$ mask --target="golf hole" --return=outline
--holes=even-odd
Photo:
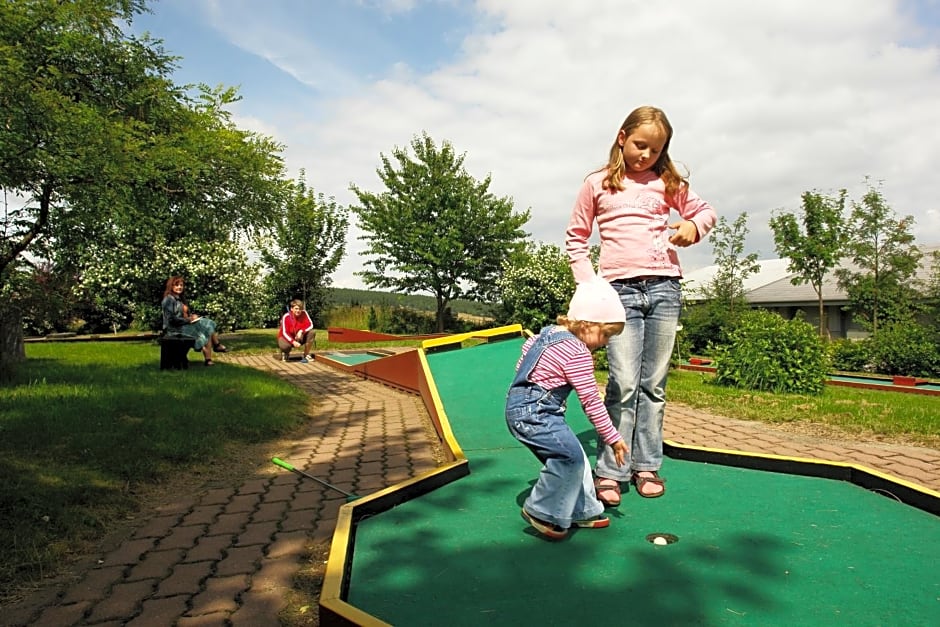
[[[678,542],[679,539],[676,535],[668,533],[651,533],[646,536],[646,540],[652,544],[664,546]]]

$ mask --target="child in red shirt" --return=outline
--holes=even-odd
[[[286,361],[292,349],[303,347],[303,356],[300,363],[309,363],[311,350],[315,335],[312,321],[305,310],[303,301],[295,299],[290,302],[290,311],[283,316],[281,320],[277,339],[278,345],[282,353],[281,360]]]

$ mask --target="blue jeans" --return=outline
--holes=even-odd
[[[626,325],[622,334],[612,337],[608,345],[609,378],[606,390],[605,403],[614,424],[630,448],[630,455],[624,467],[618,467],[612,450],[606,444],[598,443],[597,476],[627,482],[634,472],[659,470],[662,464],[663,452],[663,420],[665,409],[665,388],[681,307],[681,287],[678,279],[668,278],[636,282],[611,282],[626,310]]]
[[[546,392],[536,385],[527,389],[515,388],[510,391],[506,414],[507,425],[513,436],[531,450],[543,464],[540,474],[524,504],[525,510],[535,517],[567,529],[572,526],[572,520],[583,520],[602,514],[605,507],[596,499],[590,462],[580,442],[565,420],[563,405],[554,411],[544,410],[555,403],[551,392]]]
[[[533,452],[543,466],[536,482],[524,504],[525,510],[535,517],[567,529],[572,525],[572,521],[588,519],[602,513],[605,507],[596,499],[590,463],[580,442],[565,420],[566,402],[572,388],[567,384],[549,391],[529,381],[528,377],[545,350],[554,344],[574,336],[562,327],[545,327],[522,359],[507,395],[505,415],[508,428],[511,434]]]

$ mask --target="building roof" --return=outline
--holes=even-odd
[[[789,259],[767,259],[758,261],[759,270],[747,277],[744,281],[745,300],[753,305],[768,306],[790,305],[794,306],[816,304],[818,299],[815,289],[809,284],[794,285],[791,279],[797,275],[788,270]],[[697,289],[708,285],[714,278],[718,270],[718,265],[711,265],[685,274],[683,281],[685,299],[691,302],[703,300]],[[833,271],[825,277],[822,288],[823,300],[828,304],[845,304],[849,301],[847,295],[838,285]],[[917,247],[924,254],[914,280],[925,284],[929,279],[933,270],[933,251],[940,251],[940,245]],[[854,266],[847,258],[839,266],[850,268]]]

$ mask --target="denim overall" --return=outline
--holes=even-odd
[[[602,514],[605,507],[596,499],[590,463],[580,442],[565,420],[566,400],[573,388],[568,384],[549,390],[527,380],[544,351],[551,345],[576,337],[561,326],[550,326],[544,328],[523,358],[507,395],[506,414],[507,425],[513,436],[529,448],[544,465],[536,482],[524,504],[525,510],[535,517],[566,529],[572,526],[572,520],[583,520]]]

